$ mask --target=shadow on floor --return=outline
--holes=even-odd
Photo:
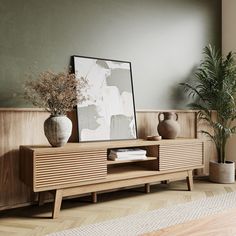
[[[1,212],[0,219],[2,218],[19,217],[17,218],[51,219],[52,215],[53,203],[49,202],[39,207],[36,202],[34,205],[15,209],[6,210]],[[139,187],[129,188],[130,189],[124,188],[117,190],[113,190],[109,192],[98,193],[98,201],[96,204],[100,204],[111,201],[119,200],[125,198],[131,198],[138,197],[145,194],[144,186]],[[70,209],[76,207],[80,207],[90,205],[95,203],[91,203],[91,196],[90,195],[86,196],[75,196],[72,198],[68,198],[63,200],[61,209],[63,210]],[[159,184],[151,185],[151,192],[147,194],[155,194],[159,192],[170,191],[187,191],[187,184],[185,189],[183,186],[185,186],[182,181],[177,181],[175,182],[171,182],[167,184]]]

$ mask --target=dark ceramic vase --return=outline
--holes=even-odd
[[[175,139],[178,135],[180,131],[180,126],[178,122],[177,123],[178,117],[179,116],[175,113],[171,112],[160,112],[158,116],[159,123],[157,129],[158,132],[160,136],[162,136],[163,139]],[[163,114],[163,119],[161,119],[161,117]]]

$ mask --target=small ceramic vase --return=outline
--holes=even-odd
[[[178,122],[177,123],[178,117],[179,116],[175,113],[171,112],[160,112],[158,116],[159,123],[157,129],[158,132],[160,136],[162,136],[163,139],[175,139],[178,135],[180,131],[180,126]],[[162,119],[161,120],[161,116],[162,114],[164,118]]]

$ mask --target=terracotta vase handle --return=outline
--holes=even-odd
[[[178,115],[179,114],[175,113],[176,117],[176,121],[178,121]]]
[[[163,115],[162,111],[161,113],[158,114],[158,120],[160,124],[161,121],[161,115]]]

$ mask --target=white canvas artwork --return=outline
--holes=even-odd
[[[134,101],[131,68],[131,63],[129,62],[118,61],[102,59],[74,56],[73,58],[75,75],[77,79],[86,78],[88,82],[88,88],[85,95],[89,98],[85,102],[77,105],[77,112],[79,132],[79,141],[98,141],[111,140],[136,139],[137,137]]]

